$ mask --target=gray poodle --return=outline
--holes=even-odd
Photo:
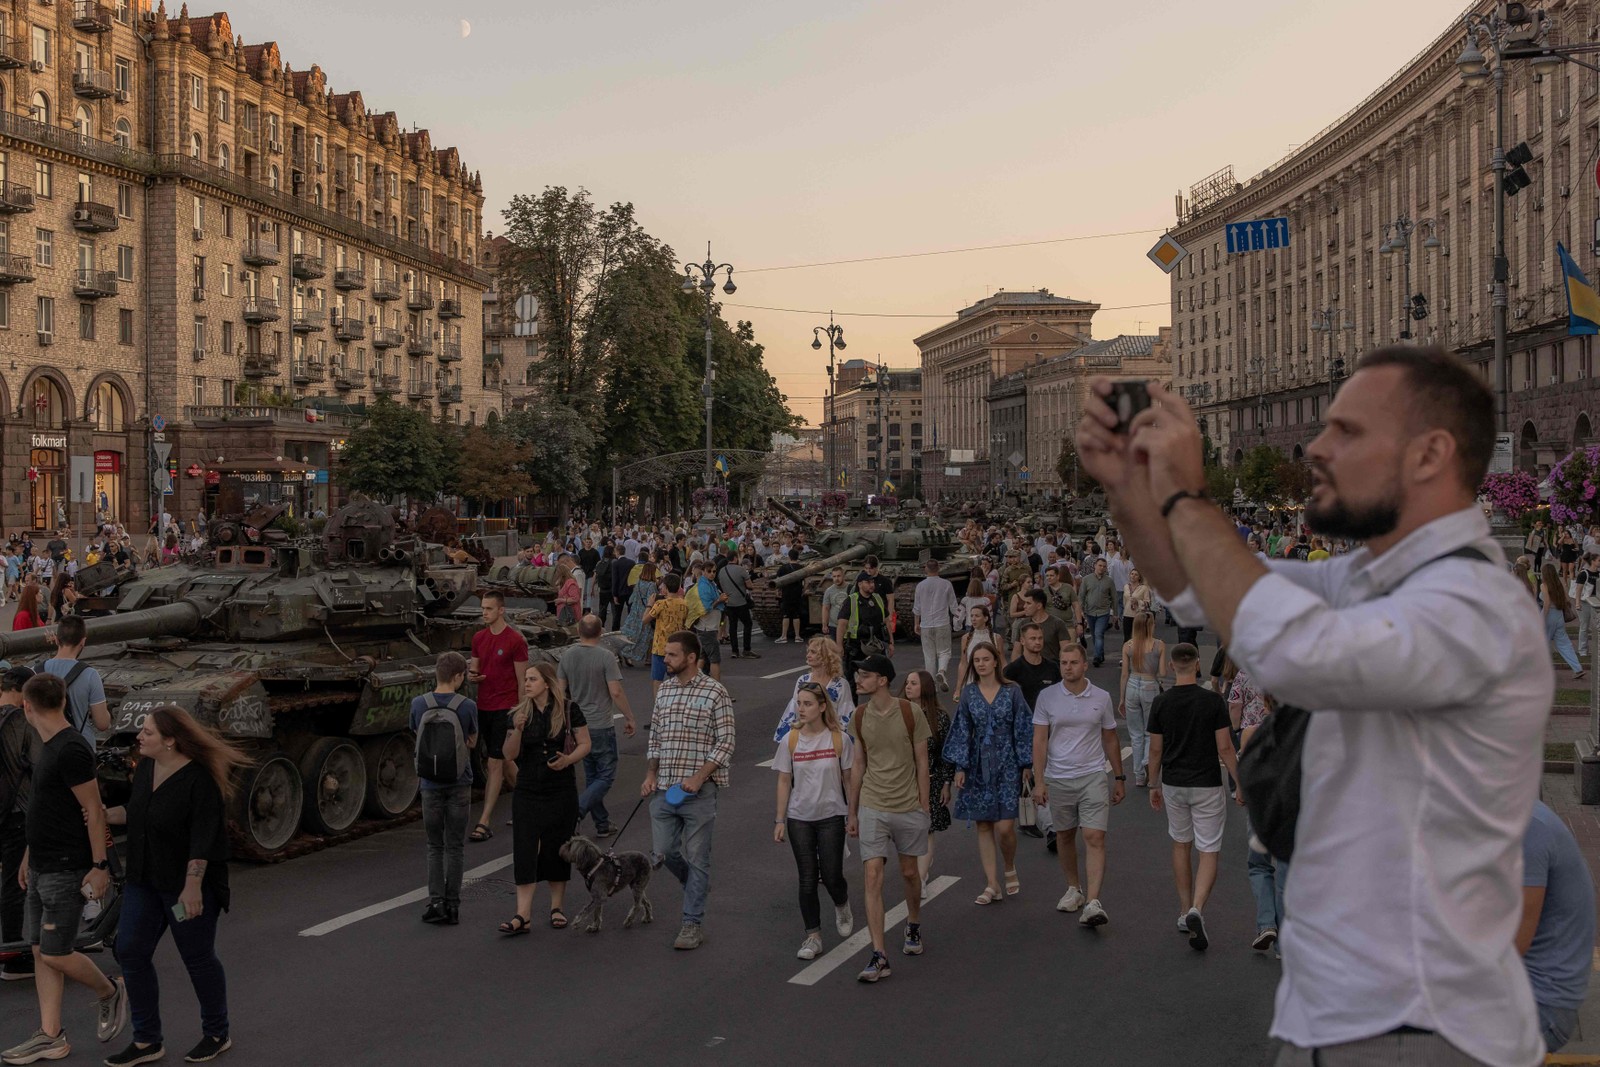
[[[651,861],[644,853],[633,851],[617,853],[602,852],[595,842],[578,834],[561,846],[559,855],[581,873],[591,893],[591,900],[575,918],[574,925],[581,926],[588,932],[599,932],[602,925],[602,911],[606,899],[626,887],[632,890],[633,901],[624,923],[625,929],[636,922],[649,923],[653,921],[653,910],[645,891],[651,876]]]

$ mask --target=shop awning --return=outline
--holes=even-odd
[[[290,473],[303,472],[316,469],[313,464],[271,456],[255,457],[244,456],[235,459],[206,463],[206,469],[220,473],[260,473],[275,472]]]

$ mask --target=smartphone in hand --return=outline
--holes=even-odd
[[[1151,401],[1147,381],[1140,379],[1121,379],[1112,382],[1106,402],[1119,419],[1114,432],[1121,434],[1129,432],[1131,422],[1138,413],[1150,407]]]

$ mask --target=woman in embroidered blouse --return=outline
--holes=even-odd
[[[841,652],[836,642],[831,638],[816,636],[807,643],[806,662],[810,669],[799,676],[790,700],[781,716],[774,734],[774,742],[781,742],[797,721],[796,699],[805,683],[817,683],[825,689],[842,727],[848,725],[855,708],[848,681],[843,677]]]

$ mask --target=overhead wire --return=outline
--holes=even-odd
[[[744,274],[890,261],[975,252],[1028,247],[1167,232],[1164,226],[1134,230],[1034,240],[886,255],[742,269],[738,272]]]
[[[741,309],[819,315],[831,315],[839,317],[916,318],[933,318],[948,319],[953,317],[954,312],[924,313],[850,312],[831,310],[803,309],[731,303],[726,303],[721,306]],[[1170,307],[1170,301],[1158,301],[1148,303],[1112,306],[1102,306],[1099,311],[1127,310],[1154,307]]]

